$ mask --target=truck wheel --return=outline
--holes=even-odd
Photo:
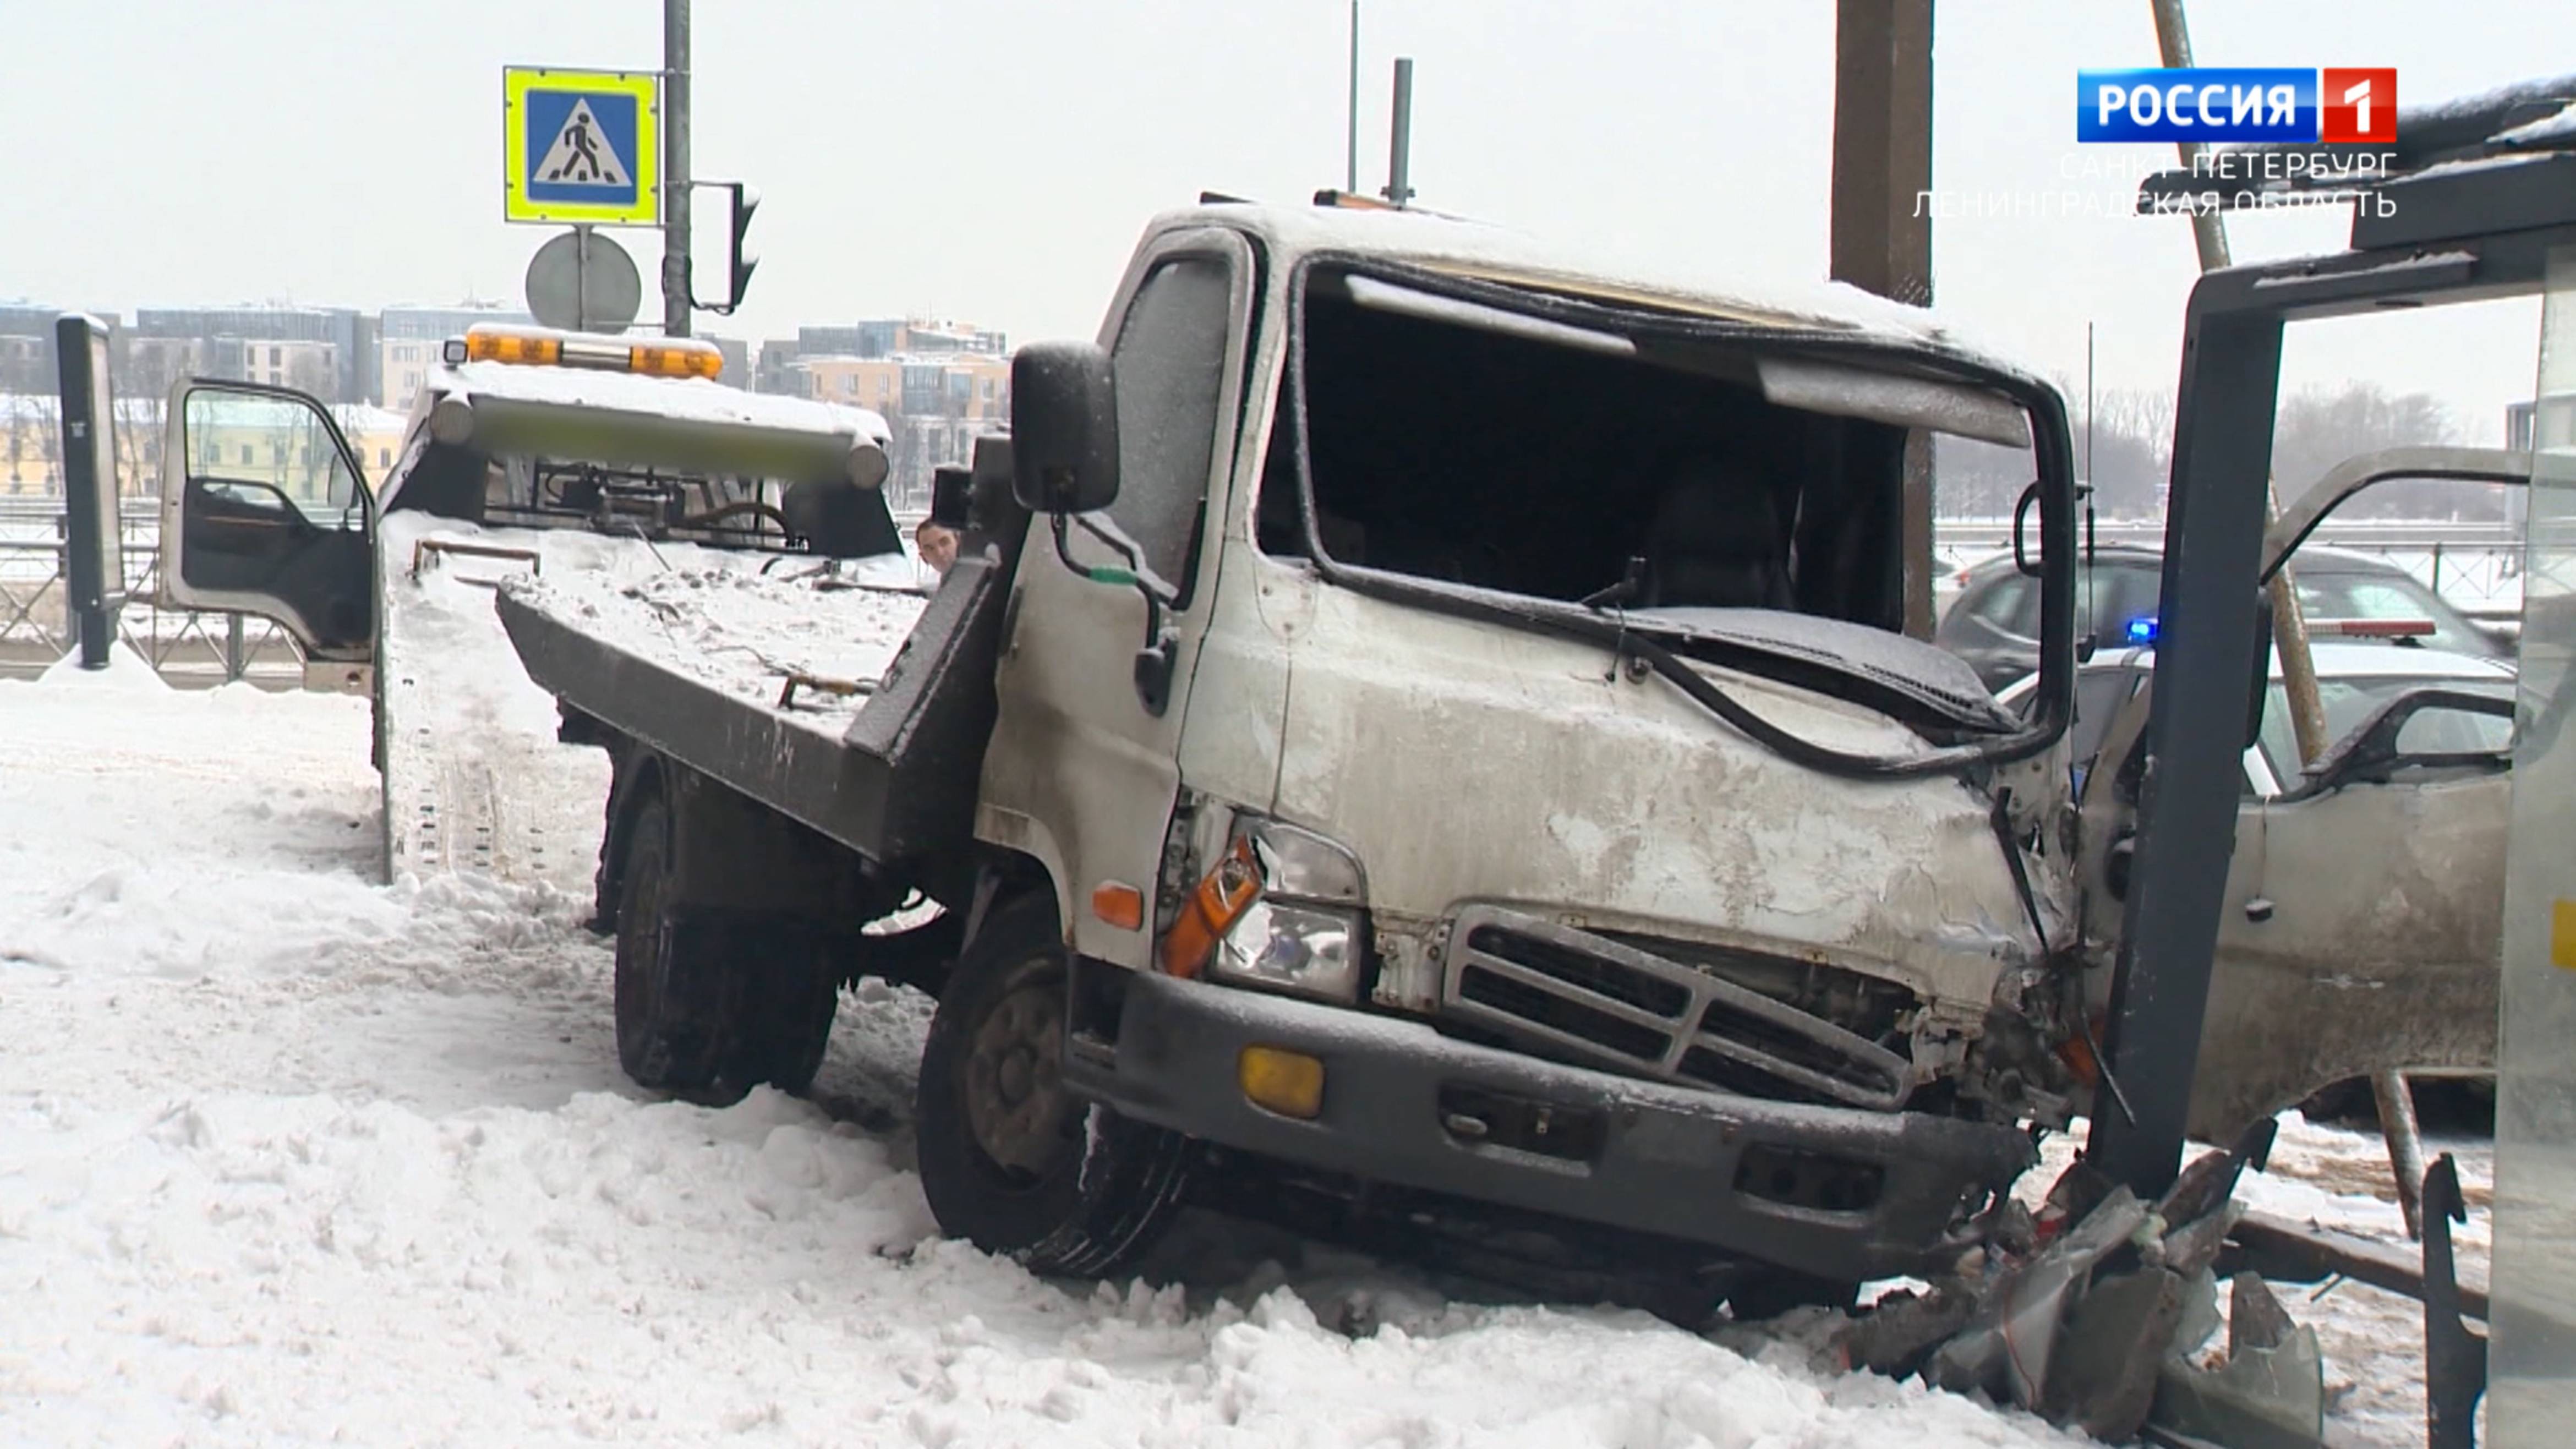
[[[728,1083],[744,1090],[763,1082],[797,1095],[808,1090],[825,1057],[838,1001],[840,975],[800,931],[780,931],[779,949],[765,959],[738,963],[746,971],[729,1064],[723,1075]]]
[[[618,908],[614,979],[614,1009],[620,1064],[631,1080],[648,1089],[686,1092],[707,1089],[725,1064],[722,963],[698,958],[703,952],[678,949],[679,938],[665,919],[672,877],[671,815],[667,800],[658,789],[637,803],[630,825]]]
[[[1049,896],[1036,894],[996,909],[965,950],[941,999],[926,1042],[917,1092],[918,1161],[925,1194],[943,1231],[1018,1260],[1037,1273],[1098,1277],[1116,1271],[1147,1249],[1178,1207],[1187,1144],[1179,1135],[1123,1119],[1070,1093],[1059,1078],[1068,986],[1066,957]]]

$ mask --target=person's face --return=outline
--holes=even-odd
[[[956,560],[958,545],[958,536],[954,531],[938,525],[925,522],[917,531],[916,539],[921,559],[935,570],[944,573]]]

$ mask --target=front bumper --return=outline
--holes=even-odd
[[[1127,980],[1114,1049],[1078,1039],[1063,1064],[1068,1085],[1128,1117],[1222,1145],[1363,1178],[1690,1241],[1840,1281],[1859,1281],[1926,1270],[1961,1245],[1952,1235],[1963,1202],[2006,1186],[2036,1159],[2029,1138],[2018,1129],[1918,1114],[1806,1106],[1638,1080],[1455,1040],[1421,1022],[1141,973]],[[1236,1085],[1240,1051],[1255,1044],[1308,1053],[1326,1064],[1323,1110],[1313,1121],[1285,1117],[1249,1103]]]

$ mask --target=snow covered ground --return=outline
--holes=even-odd
[[[1629,1312],[1466,1301],[1401,1270],[1206,1219],[1191,1224],[1157,1270],[1180,1286],[1052,1284],[937,1235],[909,1166],[909,1081],[928,1003],[891,990],[849,998],[814,1103],[764,1093],[721,1112],[643,1098],[615,1070],[605,947],[577,928],[585,903],[541,884],[507,888],[469,874],[375,885],[377,797],[362,699],[173,691],[124,669],[0,687],[0,1341],[0,1443],[82,1444],[760,1443],[1256,1445],[2025,1446],[2072,1443],[2030,1419],[1876,1378],[1826,1373],[1794,1339],[1706,1341]],[[2351,1384],[2338,1431],[2352,1442],[2421,1442],[2403,1407],[2411,1323],[2344,1288],[2302,1314],[2330,1320],[2329,1350],[2377,1353],[2333,1370]],[[2394,1231],[2395,1209],[2373,1201],[2369,1142],[2297,1126],[2265,1205]]]

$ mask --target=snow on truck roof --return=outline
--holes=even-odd
[[[1945,314],[1896,302],[1840,282],[1776,279],[1607,265],[1599,250],[1577,250],[1504,227],[1416,211],[1322,206],[1301,208],[1221,202],[1167,212],[1150,223],[1148,235],[1192,225],[1226,226],[1248,231],[1287,253],[1347,252],[1372,255],[1469,277],[1554,290],[1608,303],[1637,304],[1765,325],[1819,328],[1894,342],[1932,347],[2011,372],[2036,375],[2001,349],[1983,343]]]
[[[867,438],[890,447],[892,430],[885,419],[874,411],[802,398],[749,392],[700,378],[676,379],[579,368],[474,361],[441,366],[425,387],[420,416],[441,396],[487,397],[532,405],[627,412],[719,427],[744,427]]]

